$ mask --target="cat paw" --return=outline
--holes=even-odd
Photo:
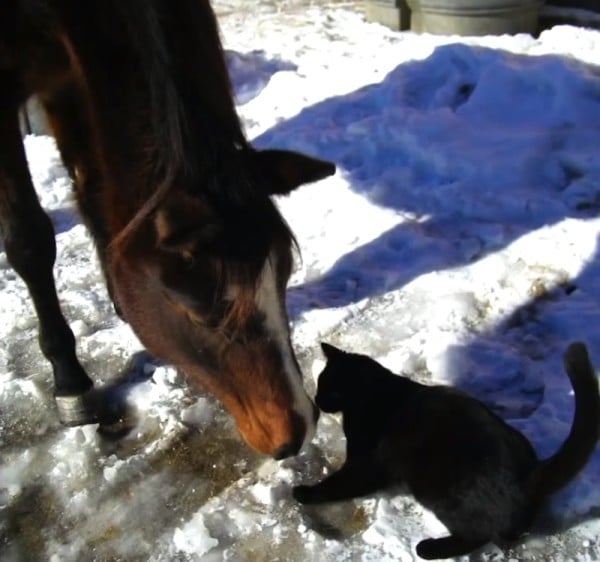
[[[315,503],[317,500],[313,491],[313,486],[300,485],[294,487],[292,491],[293,497],[299,502],[304,504]]]
[[[427,560],[431,560],[439,558],[439,555],[437,541],[436,539],[426,539],[419,542],[416,547],[416,552],[419,557]]]

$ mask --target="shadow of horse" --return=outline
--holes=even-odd
[[[133,354],[118,375],[107,384],[93,389],[86,395],[86,406],[91,411],[96,412],[98,425],[98,435],[108,442],[117,441],[126,436],[137,424],[137,413],[128,400],[129,396],[137,385],[151,383],[154,370],[163,364],[143,349]]]
[[[400,289],[421,275],[474,263],[539,229],[569,219],[585,220],[600,215],[600,166],[597,155],[600,138],[600,68],[555,56],[527,57],[458,44],[438,48],[429,59],[399,66],[381,82],[343,96],[328,99],[273,127],[254,141],[257,146],[279,145],[303,150],[337,162],[351,189],[372,203],[399,212],[398,224],[373,240],[345,254],[321,276],[289,289],[288,306],[292,320],[311,310],[346,306]],[[542,458],[552,455],[567,435],[573,408],[570,382],[561,365],[566,342],[578,339],[586,342],[596,366],[600,364],[600,282],[600,252],[598,248],[578,276],[558,282],[513,310],[489,330],[475,333],[469,342],[452,347],[447,354],[448,371],[455,374],[450,382],[486,403],[529,438]],[[596,516],[599,509],[577,491],[578,513],[566,520],[555,516],[573,501],[572,492],[564,491],[552,498],[550,510],[534,531],[540,536],[569,528]],[[600,473],[600,454],[596,454],[582,473],[584,479]],[[348,216],[348,229],[362,218]]]
[[[275,145],[304,150],[336,162],[352,189],[370,202],[415,217],[400,219],[397,225],[374,240],[341,257],[324,275],[289,290],[291,318],[311,309],[346,305],[402,287],[421,274],[474,262],[502,248],[531,231],[567,218],[595,217],[600,210],[600,165],[596,163],[596,147],[600,145],[600,69],[555,56],[531,57],[457,44],[440,47],[426,60],[399,65],[380,83],[316,104],[258,137],[253,144],[262,147]]]

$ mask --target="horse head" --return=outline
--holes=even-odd
[[[200,188],[185,183],[170,190],[145,227],[139,230],[123,252],[116,252],[109,261],[109,274],[115,297],[123,315],[151,353],[176,366],[219,399],[234,417],[240,434],[252,448],[280,459],[295,454],[314,434],[318,411],[303,388],[301,373],[292,347],[285,303],[285,290],[292,270],[294,237],[270,196],[287,194],[301,184],[326,177],[336,171],[333,164],[291,152],[250,150],[230,161],[229,173],[222,173],[219,188],[212,193],[205,185]],[[247,178],[240,185],[234,182],[241,177]]]

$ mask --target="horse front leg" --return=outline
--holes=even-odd
[[[20,136],[17,107],[9,107],[5,100],[0,100],[0,219],[0,234],[3,240],[8,262],[25,282],[33,302],[39,321],[39,340],[41,351],[51,364],[53,370],[56,402],[60,419],[65,425],[76,425],[93,422],[94,416],[85,403],[84,395],[94,385],[78,361],[75,350],[75,338],[60,309],[52,271],[56,255],[55,237],[52,223],[39,204],[27,166],[24,148]]]
[[[61,155],[62,160],[73,182],[80,212],[87,228],[91,233],[97,249],[97,253],[108,293],[117,314],[124,322],[125,320],[115,299],[111,280],[108,274],[107,259],[109,240],[105,219],[102,214],[102,178],[92,144],[92,133],[80,88],[74,81],[68,81],[63,87],[45,95],[42,102]]]

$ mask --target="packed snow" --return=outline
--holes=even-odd
[[[541,456],[551,455],[569,432],[574,399],[560,355],[572,340],[586,341],[595,364],[600,367],[600,263],[597,246],[600,232],[600,65],[600,32],[580,27],[557,26],[535,38],[527,35],[477,38],[440,37],[394,32],[366,21],[353,3],[300,6],[288,1],[283,12],[262,1],[255,9],[233,9],[240,3],[215,0],[242,121],[257,146],[295,149],[337,162],[338,174],[278,201],[302,248],[287,296],[295,347],[311,393],[324,362],[318,344],[321,340],[373,356],[391,369],[424,382],[453,384],[477,396],[530,438]],[[285,561],[416,561],[415,546],[423,537],[444,535],[444,526],[409,497],[385,495],[320,507],[301,507],[290,497],[291,485],[316,481],[344,461],[344,443],[338,417],[322,415],[314,443],[295,458],[279,463],[252,453],[239,438],[230,418],[210,396],[191,386],[173,368],[154,364],[127,326],[116,318],[104,287],[92,243],[75,210],[67,176],[50,136],[27,136],[25,146],[39,197],[56,225],[58,252],[55,274],[63,308],[78,339],[78,355],[98,384],[129,404],[135,413],[134,429],[120,441],[105,440],[94,426],[66,429],[59,425],[53,404],[50,369],[38,350],[36,319],[23,284],[0,255],[0,558],[5,561]],[[600,448],[582,473],[551,501],[531,536],[511,549],[488,546],[461,561],[600,560]]]

